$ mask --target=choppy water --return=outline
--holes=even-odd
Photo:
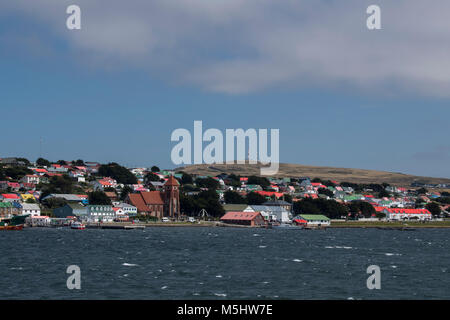
[[[148,228],[144,230],[83,230],[34,228],[18,232],[0,232],[0,299],[450,299],[450,229],[438,230],[397,231],[365,229],[335,229],[311,231],[286,229],[182,228]],[[368,290],[366,286],[367,275],[366,270],[369,265],[378,265],[381,269],[381,290]],[[69,265],[78,265],[81,269],[81,290],[68,290],[66,284],[67,277],[66,270]]]

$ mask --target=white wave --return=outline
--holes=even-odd
[[[266,248],[267,246],[260,245],[259,248]]]
[[[222,278],[224,276],[220,275],[216,275],[216,278]]]
[[[291,260],[294,262],[301,262],[304,260],[296,259]]]
[[[168,288],[168,286],[164,286],[160,288],[163,290],[165,289]]]
[[[214,293],[214,295],[221,297],[225,297],[228,296],[224,293]]]
[[[121,265],[126,266],[139,266],[136,264],[124,263]]]

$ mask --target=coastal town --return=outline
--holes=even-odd
[[[280,227],[325,228],[341,222],[416,222],[425,224],[438,221],[445,222],[450,213],[450,185],[442,184],[431,185],[415,183],[408,187],[393,186],[388,183],[359,184],[348,181],[325,180],[313,177],[282,177],[240,176],[223,172],[213,176],[206,176],[175,170],[162,170],[156,166],[145,168],[127,168],[115,163],[104,164],[80,160],[51,162],[42,158],[32,162],[24,158],[1,158],[0,163],[0,228],[12,228],[16,225],[28,227],[53,227],[70,226],[75,229],[90,227],[130,228],[142,225],[206,225],[213,225],[243,227]]]

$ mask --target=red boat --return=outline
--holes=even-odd
[[[20,215],[16,216],[11,217],[13,218],[7,219],[3,219],[5,220],[0,221],[0,230],[21,230],[23,229],[25,220],[29,215]]]
[[[9,230],[7,231],[21,230],[23,229],[23,225],[17,225],[13,226],[0,226],[0,230]]]

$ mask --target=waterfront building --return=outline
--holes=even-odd
[[[73,217],[75,216],[80,218],[84,220],[87,219],[88,214],[87,207],[84,206],[79,203],[68,203],[62,207],[54,209],[53,212],[54,216],[58,218],[62,218]]]
[[[268,206],[273,206],[277,207],[279,206],[285,209],[286,211],[291,212],[292,212],[292,204],[286,201],[277,199],[278,200],[273,200],[265,202],[261,205]]]
[[[260,212],[263,217],[268,221],[277,221],[281,223],[290,223],[292,220],[292,215],[290,211],[287,211],[284,207],[280,206],[253,205],[250,205],[243,211],[248,212]]]
[[[132,216],[136,216],[138,212],[137,208],[135,206],[125,203],[120,203],[115,206],[116,207],[122,209],[125,215]]]
[[[126,202],[136,207],[139,213],[141,214],[154,216],[160,219],[164,217],[178,218],[180,214],[179,193],[179,182],[171,175],[164,185],[162,191],[154,191],[134,193],[127,196]]]
[[[39,216],[41,215],[41,211],[39,205],[34,203],[25,203],[21,204],[22,208],[22,214],[24,215],[28,214],[31,216]]]
[[[294,220],[302,220],[306,221],[306,225],[309,227],[318,227],[329,226],[331,221],[329,218],[323,215],[300,215],[296,217],[295,216]]]
[[[10,202],[0,202],[0,218],[9,218],[15,215],[19,214],[19,209]]]
[[[409,219],[419,220],[423,221],[432,219],[432,215],[430,211],[426,209],[416,209],[394,208],[389,208],[385,207],[380,210],[386,215],[386,220],[411,220]],[[380,209],[375,208],[378,212]]]
[[[46,216],[31,216],[26,218],[26,222],[32,226],[35,227],[46,227],[50,226],[51,222],[51,221],[50,217]]]
[[[116,214],[112,206],[110,205],[88,205],[87,208],[87,218],[89,221],[96,222],[111,222],[115,219]]]
[[[229,212],[222,216],[220,220],[225,223],[250,226],[254,227],[266,225],[266,221],[263,217],[260,212],[246,212],[243,211],[239,212]]]

